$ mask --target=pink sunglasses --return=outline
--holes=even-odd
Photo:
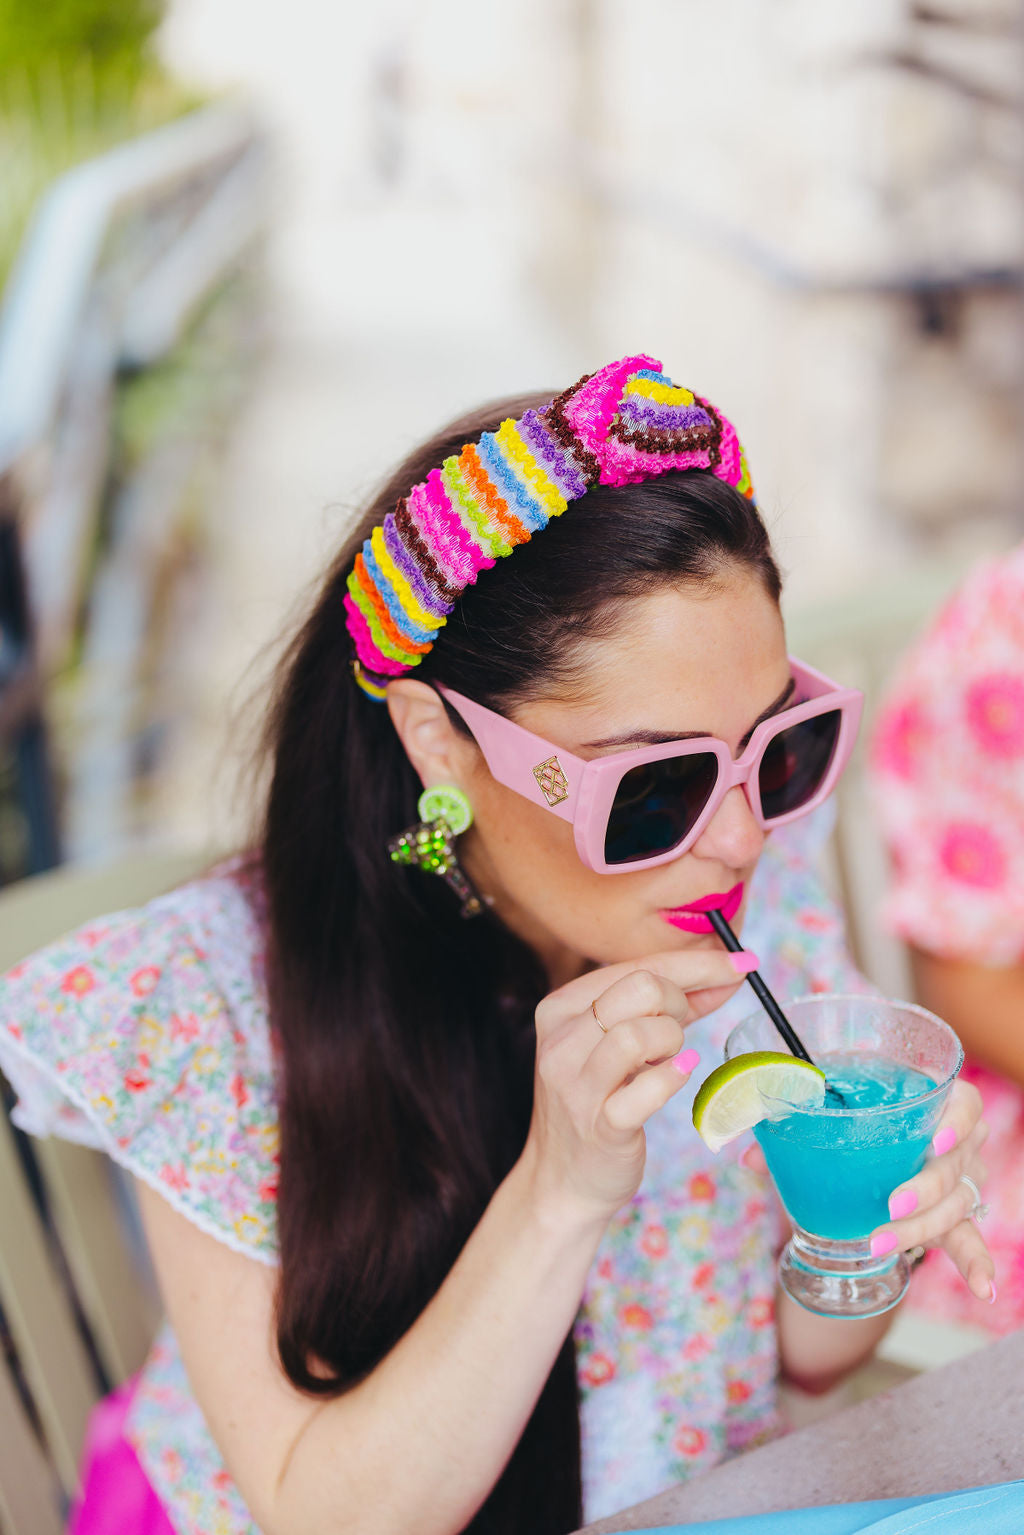
[[[572,824],[577,852],[587,868],[600,873],[628,872],[669,862],[691,849],[732,787],[742,786],[756,821],[766,831],[813,811],[831,793],[853,749],[864,697],[855,689],[844,689],[814,669],[789,658],[799,702],[756,726],[741,758],[735,760],[727,743],[711,736],[671,742],[584,760],[445,686],[437,690],[461,716],[479,746],[494,779]]]

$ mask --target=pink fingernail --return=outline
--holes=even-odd
[[[751,951],[744,950],[739,952],[729,953],[728,958],[730,963],[738,974],[746,975],[759,968],[760,961],[757,955]]]
[[[892,1233],[881,1233],[871,1238],[870,1251],[872,1257],[880,1257],[895,1251],[898,1246],[897,1237]]]
[[[700,1060],[699,1052],[689,1047],[672,1059],[671,1063],[682,1076],[689,1076]]]
[[[957,1131],[951,1126],[947,1126],[938,1132],[933,1139],[932,1144],[933,1150],[936,1155],[942,1155],[948,1152],[957,1144]]]
[[[912,1189],[903,1189],[889,1198],[889,1214],[894,1219],[903,1218],[911,1214],[918,1207],[918,1196]]]
[[[989,1304],[994,1304],[997,1298],[997,1288],[994,1281],[990,1280],[989,1284],[990,1286]]]

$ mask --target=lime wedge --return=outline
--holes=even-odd
[[[754,1052],[740,1055],[717,1067],[701,1085],[694,1100],[692,1116],[696,1131],[715,1154],[727,1143],[770,1115],[769,1099],[799,1107],[818,1106],[824,1102],[826,1077],[820,1068],[788,1054],[772,1052]]]

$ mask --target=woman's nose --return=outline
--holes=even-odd
[[[728,792],[691,850],[696,856],[716,861],[728,867],[740,870],[756,862],[763,848],[766,835],[755,818],[743,788],[737,785]]]

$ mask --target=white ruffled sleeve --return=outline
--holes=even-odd
[[[102,1150],[159,1192],[187,1218],[234,1249],[268,1263],[275,1263],[278,1130],[272,1059],[262,979],[262,947],[254,913],[240,880],[221,872],[143,907],[95,921],[33,955],[0,979],[0,1066],[17,1094],[14,1122],[36,1137],[55,1135]]]

